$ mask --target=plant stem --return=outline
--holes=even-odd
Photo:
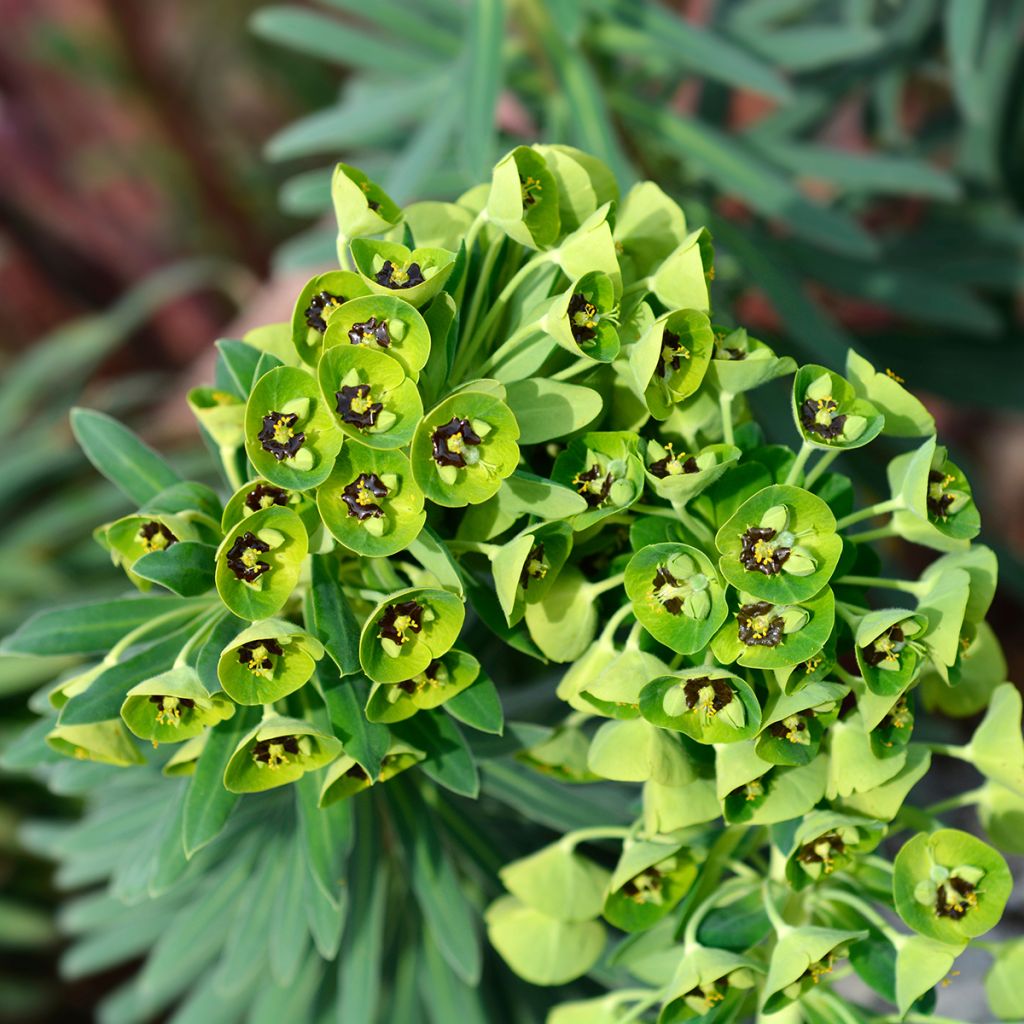
[[[866,920],[885,935],[889,936],[898,934],[895,930],[878,912],[859,897],[836,888],[824,888],[817,893],[820,898],[843,903],[855,910]]]
[[[930,816],[935,817],[947,811],[975,804],[983,797],[988,787],[982,786],[950,797],[924,808],[924,812]]]
[[[582,356],[578,360],[559,372],[550,375],[549,379],[554,380],[566,380],[583,372],[594,367],[596,365],[595,361],[586,356]]]
[[[596,583],[589,584],[591,594],[596,597],[624,583],[625,573],[623,572]]]
[[[198,608],[194,606],[172,610],[156,617],[130,631],[119,641],[113,645],[104,659],[104,663],[115,664],[123,653],[145,636],[167,623],[176,619],[190,617],[197,618],[211,606],[205,605]]]
[[[762,886],[762,900],[768,917],[776,934],[781,937],[790,931],[792,927],[782,917],[770,893],[771,881],[766,879]]]
[[[723,442],[730,445],[735,445],[731,408],[734,395],[728,392],[724,391],[720,393],[719,402],[723,432]]]
[[[199,646],[206,641],[218,624],[230,613],[224,608],[220,608],[213,611],[188,639],[179,653],[172,666],[175,669],[185,666],[193,651]]]
[[[804,484],[805,488],[810,488],[824,473],[836,458],[842,453],[842,449],[833,449],[823,453],[819,459],[806,475]]]
[[[639,503],[631,506],[629,510],[642,514],[651,515],[678,521],[679,517],[676,509]]]
[[[444,542],[451,553],[468,552],[481,553],[485,554],[489,557],[493,557],[500,549],[500,545],[482,542],[453,540]]]
[[[626,839],[631,833],[631,828],[626,826],[593,826],[572,831],[565,834],[559,842],[559,845],[567,849],[571,849],[583,842],[601,839]]]
[[[896,532],[891,523],[885,526],[851,535],[845,538],[853,543],[868,543],[896,536]]]
[[[867,519],[879,516],[891,512],[902,510],[905,506],[902,498],[897,497],[886,500],[853,512],[839,520],[836,525],[837,532],[843,530],[850,526]]]
[[[843,577],[835,581],[833,585],[846,585],[898,590],[918,596],[923,588],[919,582],[878,577],[860,576],[851,575]]]
[[[621,606],[610,618],[608,622],[602,631],[602,638],[609,639],[613,638],[615,633],[624,620],[633,613],[632,603],[628,602]]]
[[[675,506],[674,509],[679,520],[700,542],[713,550],[715,546],[715,535],[712,529],[708,527],[682,506]]]
[[[949,744],[934,742],[926,742],[924,745],[933,753],[961,760],[967,760],[967,747],[959,745]]]
[[[686,927],[683,934],[683,948],[690,947],[696,944],[696,936],[700,925],[711,910],[721,903],[726,902],[733,894],[750,887],[749,880],[741,878],[734,878],[726,882],[694,908],[687,920]],[[734,870],[734,862],[730,860],[726,862],[729,869]]]
[[[814,450],[814,446],[804,441],[784,481],[784,485],[793,485],[800,477],[808,459]]]

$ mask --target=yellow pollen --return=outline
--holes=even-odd
[[[181,713],[178,698],[171,696],[165,696],[162,700],[159,706],[155,717],[158,724],[176,727],[180,724]]]
[[[274,425],[274,441],[279,444],[285,444],[294,436],[294,432],[290,427],[286,425],[283,419],[279,419]]]
[[[905,378],[897,374],[892,370],[890,368],[886,368],[885,373],[888,377],[901,384],[905,383]]]
[[[774,556],[774,550],[771,544],[767,541],[763,539],[759,539],[755,544],[753,553],[755,561],[759,564],[765,564],[771,562]]]

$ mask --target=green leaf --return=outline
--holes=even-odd
[[[299,836],[286,836],[277,855],[285,862],[284,882],[278,889],[273,913],[275,941],[269,944],[270,964],[272,977],[281,987],[292,986],[304,961],[312,958],[307,958],[308,934],[304,902],[305,879],[304,854]]]
[[[463,1024],[487,1024],[488,1016],[481,999],[482,989],[471,986],[454,974],[444,959],[436,942],[428,931],[424,936],[423,949],[424,953],[421,963],[421,984],[424,990],[425,1000],[428,1015],[433,1024],[449,1024],[455,1020]]]
[[[989,1006],[993,1014],[1001,1020],[1008,1021],[1020,1020],[1024,1012],[1024,995],[1021,990],[1020,979],[1024,974],[1024,940],[1019,939],[1001,945],[994,950],[995,959],[985,979],[985,990]]]
[[[72,432],[92,465],[136,504],[142,505],[167,488],[181,481],[180,477],[163,458],[140,440],[134,433],[112,418],[102,413],[75,407],[70,414]]]
[[[506,865],[498,874],[506,889],[523,904],[560,921],[581,922],[596,918],[601,914],[610,877],[608,872],[561,841]]]
[[[440,785],[462,796],[474,799],[478,796],[480,784],[476,764],[463,736],[455,722],[437,710],[421,712],[411,719],[394,727],[392,731],[428,756],[418,765],[424,773]]]
[[[770,32],[750,33],[748,43],[766,58],[781,67],[793,71],[805,72],[854,61],[871,55],[885,46],[886,38],[882,32],[870,25],[861,26],[848,24],[838,25],[797,25]]]
[[[393,818],[406,852],[410,885],[422,912],[426,924],[446,961],[459,978],[472,986],[478,983],[481,966],[481,954],[474,913],[464,894],[462,886],[449,858],[443,849],[436,827],[438,819],[424,802],[418,790],[400,780],[395,780],[386,790],[397,811]]]
[[[341,587],[336,560],[327,555],[313,555],[312,560],[310,595],[310,631],[319,638],[342,675],[346,676],[359,671],[359,640],[360,626],[350,608]]]
[[[161,585],[182,597],[193,597],[205,593],[213,587],[216,549],[210,545],[193,541],[180,541],[165,549],[145,554],[133,564],[132,571],[135,575]]]
[[[504,729],[504,714],[499,694],[495,685],[489,677],[481,673],[475,681],[465,690],[451,698],[443,705],[446,712],[461,722],[477,730],[501,736]]]
[[[519,422],[521,444],[534,444],[566,436],[591,424],[603,410],[603,400],[599,393],[589,388],[544,378],[534,378],[510,383],[507,388],[506,400]]]
[[[373,780],[378,777],[382,760],[386,754],[390,743],[388,727],[368,722],[363,711],[370,689],[370,683],[360,671],[343,677],[333,672],[328,662],[322,662],[318,671],[318,683],[329,713],[333,732],[341,741],[345,753],[355,759]]]
[[[343,861],[351,848],[354,838],[350,804],[342,802],[321,810],[318,805],[321,780],[311,772],[296,783],[295,791],[300,831],[307,867],[321,897],[337,908],[341,908],[344,894],[341,888]]]
[[[238,799],[237,795],[225,789],[223,779],[226,766],[241,739],[258,721],[259,709],[240,707],[232,718],[220,723],[210,731],[204,748],[199,758],[186,795],[182,839],[186,855],[190,858],[221,833]]]
[[[478,180],[486,176],[493,162],[496,137],[496,108],[503,77],[502,45],[504,37],[504,0],[479,0],[470,6],[465,39],[462,52],[466,65],[464,94],[466,107],[459,134],[462,141],[462,163],[470,180]],[[406,17],[404,9],[399,21]]]

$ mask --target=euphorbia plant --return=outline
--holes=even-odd
[[[620,196],[606,167],[574,149],[520,146],[459,203],[397,206],[364,174],[342,165],[334,177],[341,269],[318,275],[300,293],[292,319],[220,344],[215,384],[190,398],[229,487],[221,492],[180,480],[168,464],[112,420],[79,410],[72,423],[91,460],[140,507],[96,532],[141,595],[42,614],[6,641],[7,650],[93,657],[48,691],[51,751],[109,765],[162,764],[170,821],[139,873],[163,893],[209,856],[256,859],[261,888],[243,891],[268,925],[245,949],[287,987],[302,956],[278,942],[283,915],[305,908],[287,934],[313,937],[320,959],[336,956],[347,891],[363,911],[369,857],[399,916],[408,878],[425,927],[422,957],[472,987],[481,968],[471,907],[482,911],[491,943],[515,974],[536,985],[562,985],[587,975],[606,994],[551,1004],[550,1022],[749,1018],[789,1010],[808,1021],[869,1020],[874,1012],[836,994],[832,981],[851,969],[900,1014],[928,1015],[955,957],[999,920],[1011,883],[1003,856],[976,836],[942,827],[942,809],[976,800],[996,845],[1021,847],[1006,824],[1024,803],[1024,760],[1018,692],[1005,683],[984,618],[995,586],[994,557],[971,541],[980,526],[968,483],[935,441],[932,417],[894,378],[851,353],[845,372],[796,364],[712,315],[714,257],[709,239],[651,182]],[[831,466],[886,434],[908,447],[889,463],[890,497],[855,510],[852,483]],[[973,763],[988,779],[982,790],[929,809],[905,805],[935,751]],[[796,448],[767,443],[746,402],[746,392],[791,375]],[[931,706],[991,710],[965,748],[913,740],[920,692]],[[296,804],[283,835],[310,878],[283,879],[268,839],[244,845],[279,792],[293,785]],[[918,581],[882,577],[872,540],[898,536],[943,553]],[[403,954],[415,929],[384,926],[382,894],[373,935]],[[266,896],[267,877],[299,887],[290,905]],[[510,697],[537,716],[505,727],[502,705]],[[599,783],[581,828],[577,786]],[[331,990],[314,956],[309,991]],[[512,1020],[521,996],[512,996],[491,1017]],[[222,956],[234,966],[240,939],[228,938]],[[345,1020],[373,1020],[373,1000]],[[407,852],[395,861],[391,832]]]

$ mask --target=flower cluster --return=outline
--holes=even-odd
[[[941,750],[974,762],[992,781],[992,834],[1024,805],[1024,749],[1019,742],[1019,697],[1001,682],[996,644],[984,621],[996,578],[992,552],[971,543],[980,525],[968,482],[937,443],[928,411],[892,377],[851,352],[843,375],[822,366],[802,366],[712,315],[712,243],[653,182],[622,194],[601,162],[565,146],[518,147],[496,164],[492,180],[452,204],[416,203],[402,211],[366,176],[341,164],[334,177],[341,268],[315,276],[298,295],[291,319],[219,344],[216,387],[193,391],[189,400],[230,484],[225,495],[180,479],[157,455],[115,425],[91,430],[93,459],[140,507],[96,532],[141,595],[31,621],[7,648],[102,656],[52,688],[48,745],[59,753],[120,766],[167,757],[168,774],[194,777],[183,818],[225,823],[224,799],[294,784],[306,813],[322,814],[397,776],[393,792],[478,794],[478,763],[525,782],[508,803],[528,815],[541,779],[552,802],[573,805],[569,784],[612,783],[606,821],[576,830],[488,875],[487,936],[513,971],[534,984],[559,985],[589,973],[613,945],[614,968],[594,975],[603,984],[631,975],[636,986],[552,1009],[551,1022],[692,1017],[772,1013],[805,1001],[807,1019],[838,1020],[830,973],[842,959],[900,1012],[923,1007],[958,953],[998,920],[1011,883],[1002,856],[976,838],[941,828],[936,813],[898,814],[933,753],[911,737],[918,704],[973,711],[998,698],[999,721],[986,719],[973,746]],[[831,470],[835,460],[882,437],[903,447],[888,463],[889,496],[855,510],[852,481]],[[531,658],[538,681],[566,665],[540,721],[503,732],[501,690],[515,688]],[[746,398],[751,390],[790,377],[796,448],[769,443]],[[882,578],[872,540],[899,537],[941,553],[918,581]],[[906,839],[893,864],[875,848],[910,828],[926,829]],[[461,978],[464,966],[441,927],[435,941]],[[872,905],[894,906],[914,934],[898,931]],[[996,754],[986,738],[1005,728],[1018,737]],[[401,827],[430,831],[430,814]]]

